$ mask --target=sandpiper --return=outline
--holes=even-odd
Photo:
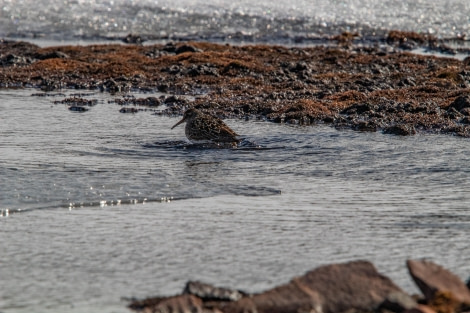
[[[219,118],[206,114],[193,108],[186,110],[182,119],[171,128],[172,129],[186,121],[185,132],[186,137],[192,142],[196,143],[200,142],[207,143],[228,144],[235,145],[240,142],[238,135]]]

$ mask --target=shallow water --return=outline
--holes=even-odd
[[[1,90],[0,95],[0,207],[3,216],[0,221],[0,312],[128,312],[120,297],[170,295],[181,291],[186,281],[191,279],[256,292],[275,286],[320,265],[359,259],[368,259],[406,291],[417,292],[405,269],[405,259],[426,257],[445,266],[465,280],[470,274],[470,258],[465,252],[468,248],[470,185],[470,149],[468,140],[449,136],[419,135],[408,137],[337,130],[322,125],[307,127],[274,124],[260,121],[226,120],[227,124],[259,147],[243,147],[236,149],[202,149],[185,143],[184,127],[170,128],[179,119],[156,115],[151,110],[130,114],[119,113],[120,106],[108,103],[114,96],[92,91],[87,98],[99,99],[98,104],[85,113],[70,112],[65,104],[52,104],[77,91],[65,91],[63,96],[36,97],[33,90]],[[144,98],[150,94],[135,94]]]

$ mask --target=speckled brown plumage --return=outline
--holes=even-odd
[[[238,135],[219,118],[206,114],[196,109],[192,108],[185,111],[182,119],[172,127],[172,129],[184,122],[186,122],[185,131],[186,136],[190,141],[195,142],[234,143],[239,143]]]

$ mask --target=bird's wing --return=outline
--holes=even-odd
[[[209,117],[205,117],[194,121],[198,124],[193,127],[198,130],[193,134],[191,134],[194,139],[199,140],[209,140],[221,142],[233,142],[239,140],[237,138],[238,134],[228,127],[222,120]]]

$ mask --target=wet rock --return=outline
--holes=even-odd
[[[129,107],[124,107],[119,110],[120,113],[137,113],[139,110],[137,108]]]
[[[129,34],[121,40],[124,41],[122,42],[129,44],[136,44],[140,45],[147,40],[139,35],[135,34]]]
[[[398,125],[395,125],[383,128],[383,133],[388,134],[390,134],[402,136],[407,136],[416,134],[416,129],[411,125],[402,124]]]
[[[1,39],[0,40],[0,55],[4,55],[11,54],[22,56],[31,57],[40,49],[37,45],[26,42],[20,41],[12,41]]]
[[[144,102],[144,105],[147,105],[152,107],[153,106],[159,106],[161,104],[158,98],[154,97],[149,97],[145,98],[143,102]]]
[[[455,109],[456,108],[449,108],[445,113],[444,111],[444,116],[449,118],[452,119],[459,119],[463,117],[465,115],[463,114]],[[464,110],[466,110],[465,108]]]
[[[19,55],[13,54],[9,54],[0,58],[0,64],[4,66],[22,66],[27,65],[33,63],[33,61],[31,58]]]
[[[115,79],[109,79],[105,81],[102,85],[100,89],[103,90],[105,90],[111,93],[115,93],[123,91],[126,91],[130,89],[130,85],[122,80],[122,78],[121,77],[121,82],[118,83]]]
[[[215,67],[211,64],[202,64],[200,65],[193,65],[189,66],[185,72],[185,74],[190,76],[209,75],[216,76],[218,75],[218,71],[216,67]]]
[[[203,305],[202,300],[192,295],[186,295],[188,294],[171,297],[161,298],[162,297],[150,298],[143,300],[136,300],[131,302],[128,307],[133,310],[141,312],[164,313],[203,313]]]
[[[85,112],[89,110],[88,108],[81,106],[70,106],[69,109],[70,111],[77,112]]]
[[[398,86],[402,87],[409,86],[416,86],[416,82],[414,78],[412,77],[406,77],[399,81]]]
[[[167,84],[163,84],[165,83],[157,85],[157,89],[158,91],[166,93],[168,91],[169,87],[169,85]]]
[[[182,70],[181,66],[174,64],[176,65],[172,65],[166,68],[163,68],[162,71],[174,75],[176,75],[183,71]]]
[[[175,53],[176,49],[176,45],[172,42],[167,42],[169,43],[166,43],[162,49],[163,51],[171,53]]]
[[[165,103],[163,104],[169,105],[184,104],[188,101],[183,97],[172,95],[173,96],[166,97],[163,102]]]
[[[136,98],[133,96],[125,96],[121,99],[117,99],[110,101],[107,102],[110,103],[114,103],[120,105],[136,105],[141,106],[156,107],[160,105],[161,105],[161,103],[159,99],[155,97],[140,98]]]
[[[462,113],[461,111],[465,109],[469,109],[470,107],[470,95],[466,95],[464,96],[460,96],[455,99],[450,105],[448,109],[454,109]]]
[[[44,79],[41,82],[40,86],[41,90],[46,91],[52,91],[58,89],[60,89],[65,86],[63,86],[62,82],[54,80]]]
[[[407,260],[407,266],[410,274],[413,279],[425,297],[427,301],[432,301],[435,297],[437,292],[450,292],[454,298],[463,303],[470,304],[470,291],[462,281],[457,276],[440,266],[430,261],[422,260]]]
[[[71,58],[67,54],[60,51],[54,50],[56,51],[53,51],[45,53],[39,53],[35,54],[35,57],[38,59],[43,60],[56,58],[65,59]]]
[[[470,116],[466,116],[460,120],[460,123],[468,125],[470,124]]]
[[[243,297],[244,293],[236,290],[225,288],[216,287],[209,284],[202,283],[197,281],[189,281],[186,285],[184,290],[184,294],[189,294],[194,295],[200,298],[204,301],[236,301]]]
[[[376,132],[378,128],[378,125],[373,121],[364,121],[360,120],[358,121],[353,121],[352,124],[352,129],[359,131],[372,132]]]
[[[340,112],[342,113],[341,114],[351,115],[356,114],[361,114],[372,111],[377,109],[377,107],[368,103],[356,103]]]
[[[185,44],[180,46],[179,46],[175,48],[174,52],[177,54],[179,54],[187,52],[200,52],[203,50],[198,49],[191,45]]]
[[[431,35],[420,34],[415,32],[397,31],[394,30],[389,32],[386,39],[387,43],[392,45],[396,45],[400,48],[406,50],[410,50],[422,45],[426,43],[431,44],[435,43],[437,40],[437,38]]]
[[[54,101],[54,104],[67,104],[77,106],[93,106],[97,104],[99,100],[95,99],[86,99],[81,97],[77,97],[73,96],[75,97],[64,98],[66,99]]]

